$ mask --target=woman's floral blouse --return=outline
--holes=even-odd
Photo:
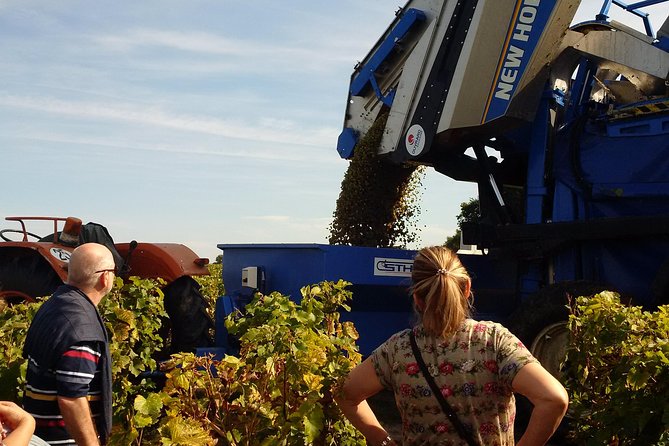
[[[450,339],[445,340],[428,336],[421,325],[414,328],[417,342],[427,366],[437,385],[466,428],[471,430],[482,446],[514,445],[513,425],[515,414],[515,401],[511,388],[511,384],[517,372],[526,364],[537,361],[517,338],[501,325],[497,323],[467,319]],[[403,445],[466,445],[451,425],[422,375],[411,348],[408,329],[394,335],[372,353],[371,358],[378,376],[384,387],[393,391],[403,423]]]

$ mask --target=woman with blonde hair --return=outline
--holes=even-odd
[[[544,445],[553,434],[566,411],[568,399],[565,389],[550,373],[546,371],[516,337],[499,323],[471,320],[471,279],[455,253],[443,246],[422,248],[414,258],[411,292],[420,322],[413,328],[396,333],[351,371],[336,399],[343,413],[366,438],[369,446],[405,445],[514,445],[515,392],[525,396],[535,405],[528,426],[518,445]],[[402,419],[402,440],[390,438],[365,400],[384,389],[392,390]]]

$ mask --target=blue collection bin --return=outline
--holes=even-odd
[[[351,313],[342,310],[342,320],[353,321],[360,335],[358,344],[363,355],[368,355],[387,338],[396,332],[411,326],[413,321],[412,300],[409,291],[411,269],[416,251],[386,248],[375,248],[311,244],[219,244],[218,248],[223,251],[223,279],[227,295],[219,300],[219,312],[228,314],[224,307],[231,308],[231,301],[235,306],[242,307],[249,302],[256,290],[266,294],[277,291],[299,303],[301,297],[300,290],[303,286],[342,279],[352,283]],[[219,329],[222,325],[222,319],[217,313],[217,344],[226,343],[224,331]]]

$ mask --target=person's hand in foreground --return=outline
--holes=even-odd
[[[2,441],[5,446],[24,446],[28,445],[35,429],[35,422],[34,418],[15,403],[6,401],[0,401],[0,427],[2,431]]]

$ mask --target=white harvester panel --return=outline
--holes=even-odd
[[[383,154],[390,154],[398,161],[425,158],[430,150],[440,150],[462,144],[468,135],[494,134],[495,126],[508,124],[508,119],[532,120],[547,78],[542,72],[558,53],[564,36],[580,2],[576,0],[467,0],[451,1],[411,0],[399,11],[397,17],[374,48],[358,66],[352,76],[344,128],[338,144],[339,154],[350,159],[356,139],[365,134],[382,110],[389,108],[388,119],[379,151]]]

